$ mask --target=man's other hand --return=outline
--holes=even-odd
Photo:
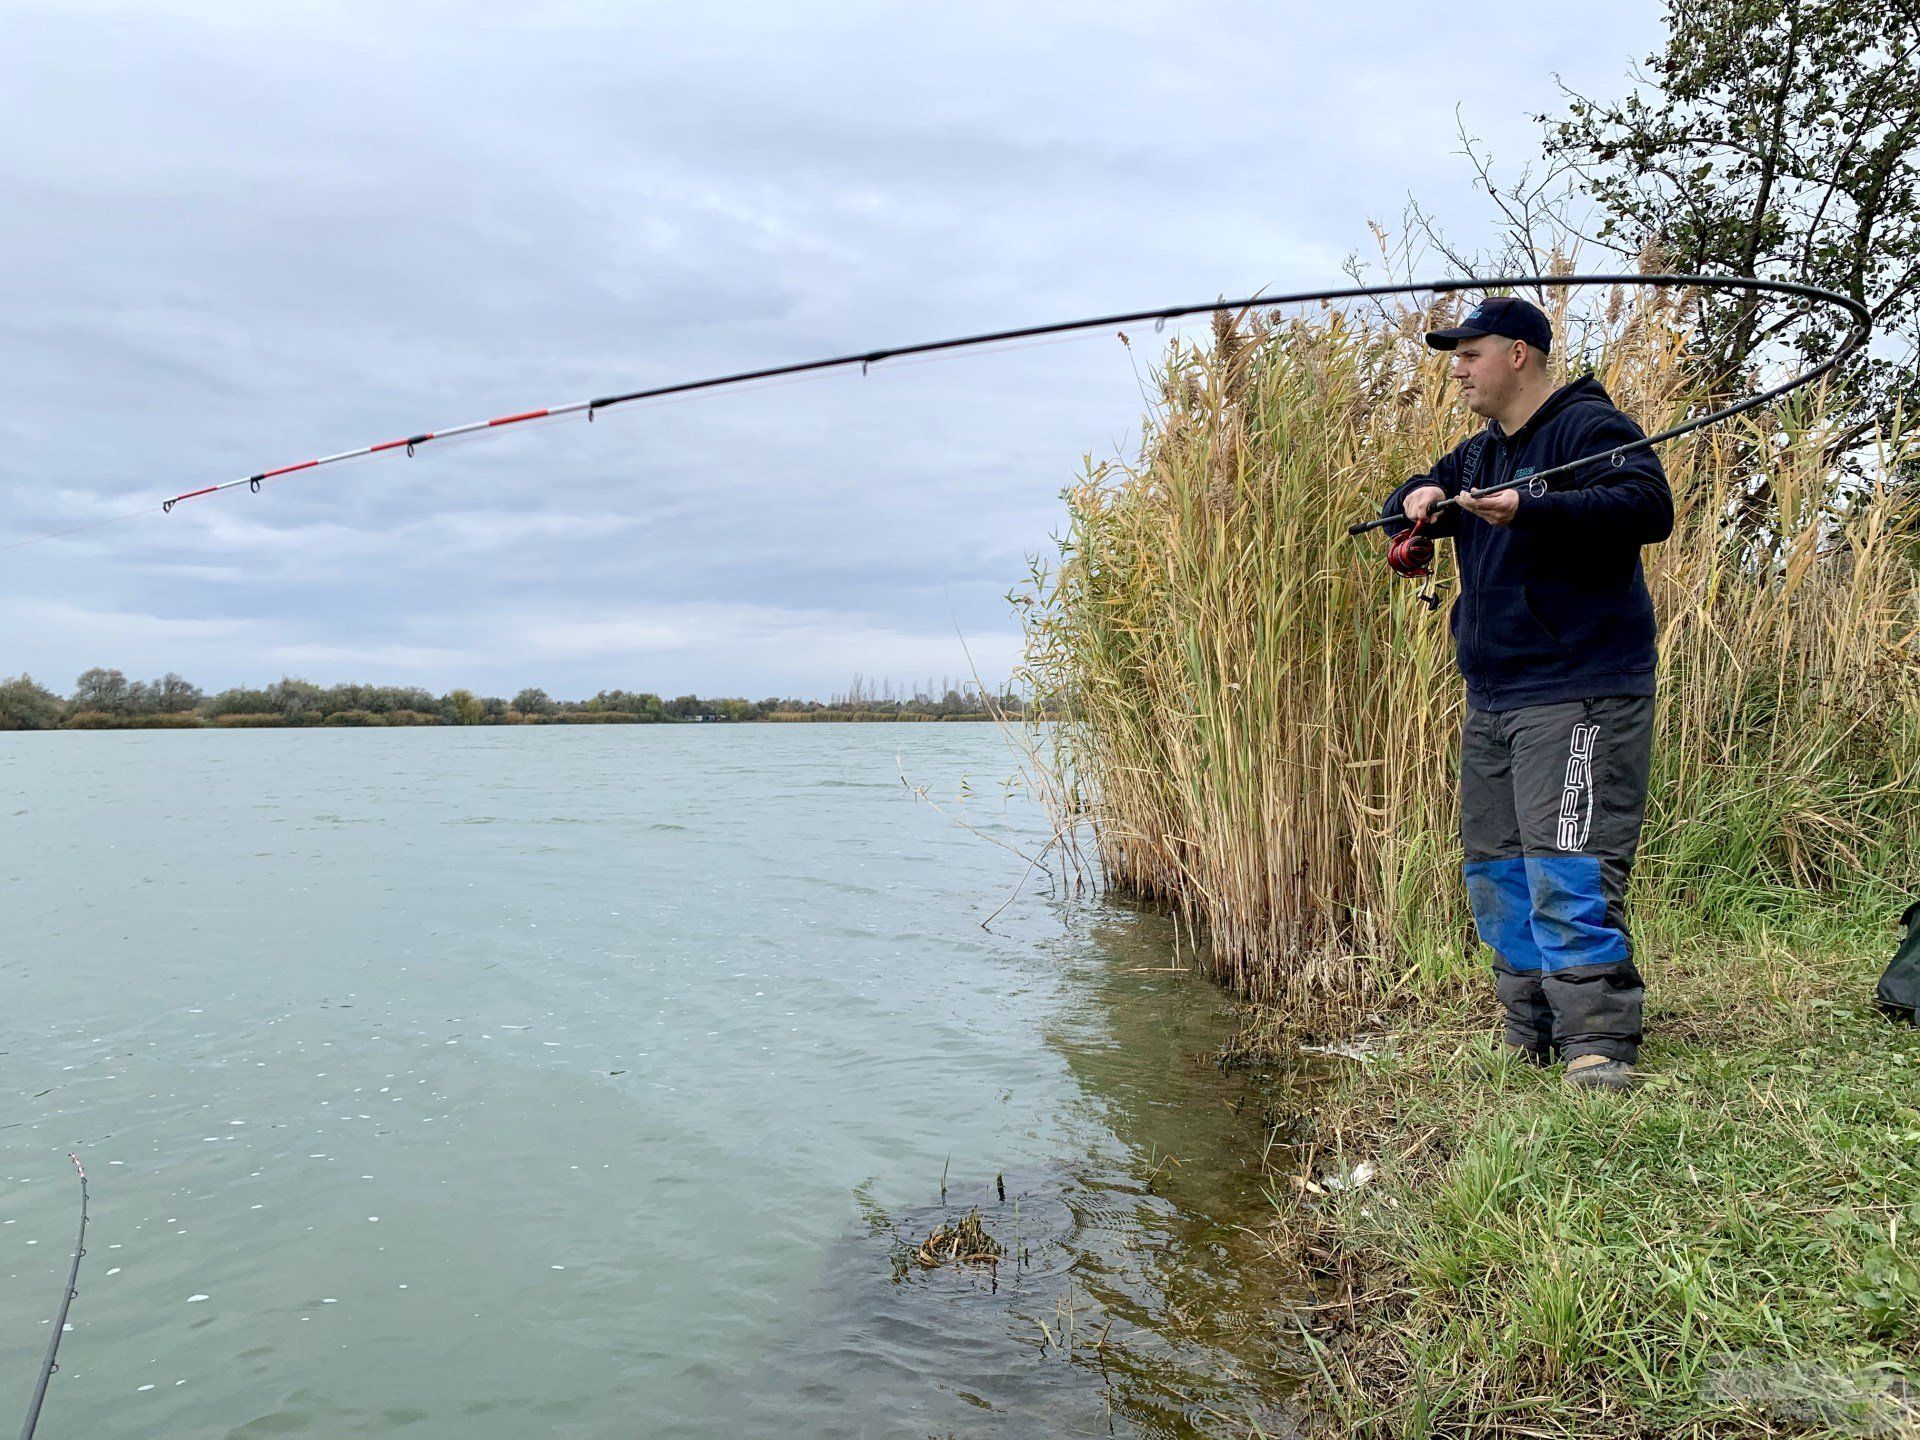
[[[1457,498],[1460,506],[1476,516],[1496,526],[1505,526],[1511,523],[1519,507],[1520,499],[1517,491],[1510,488],[1477,497],[1464,492]]]
[[[1417,488],[1408,494],[1403,502],[1403,513],[1406,519],[1417,524],[1430,518],[1433,506],[1446,498],[1442,487],[1429,485]]]

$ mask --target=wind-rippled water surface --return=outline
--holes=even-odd
[[[1261,1141],[1275,1119],[1273,1092],[1208,1063],[1231,1020],[1216,991],[1167,967],[1172,939],[1154,919],[1029,891],[983,930],[1026,864],[912,797],[900,773],[970,826],[1031,851],[1042,820],[999,787],[1014,761],[990,725],[759,726],[0,735],[5,943],[0,974],[0,1404],[26,1409],[79,1217],[68,1148],[87,1162],[93,1197],[87,1259],[39,1436],[259,1437],[288,1435],[781,1437],[1269,1433],[1288,1360],[1290,1279],[1259,1251]],[[897,1265],[900,1248],[976,1205],[1008,1258],[966,1273]]]

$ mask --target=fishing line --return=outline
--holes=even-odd
[[[428,430],[266,470],[177,494],[160,503],[164,514],[183,501],[215,495],[243,486],[257,494],[264,484],[307,472],[403,450],[409,457],[425,445],[576,415],[591,419],[608,410],[815,376],[831,371],[858,367],[862,374],[881,363],[1150,323],[1160,332],[1168,323],[1202,315],[1396,296],[1433,295],[1527,287],[1568,289],[1601,286],[1657,287],[1765,293],[1843,309],[1854,323],[1832,356],[1779,384],[1658,433],[1527,477],[1527,482],[1542,481],[1582,465],[1619,462],[1626,455],[1764,406],[1834,370],[1866,342],[1871,318],[1865,305],[1837,292],[1796,282],[1695,274],[1590,274],[1501,276],[1362,285],[1143,310],[993,331],[675,382],[535,408],[437,430]],[[1396,514],[1349,527],[1354,536],[1403,518]],[[75,532],[70,530],[13,542],[1,549],[12,549]],[[1487,494],[1519,482],[1504,482],[1474,493]],[[150,512],[141,511],[79,528],[83,529]]]
[[[88,1193],[86,1172],[75,1155],[69,1152],[68,1157],[78,1173],[81,1190],[81,1208],[79,1230],[71,1268],[55,1321],[52,1336],[22,1432],[21,1440],[32,1440],[41,1411],[50,1378],[57,1368],[57,1350],[66,1325],[70,1304],[77,1295],[77,1276],[81,1258],[85,1253],[84,1242],[88,1210]]]
[[[88,522],[61,530],[10,542],[0,546],[0,553],[47,541],[62,538],[149,515],[153,512],[153,506],[149,505],[137,510]]]

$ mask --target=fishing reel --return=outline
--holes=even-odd
[[[1387,560],[1390,569],[1398,576],[1409,579],[1431,579],[1435,550],[1432,538],[1426,531],[1427,521],[1421,520],[1389,541]],[[1431,613],[1437,611],[1439,599],[1437,586],[1430,581],[1416,597]]]
[[[1426,520],[1414,524],[1390,541],[1387,554],[1388,566],[1400,577],[1413,579],[1431,576],[1435,550],[1431,537],[1425,533]]]

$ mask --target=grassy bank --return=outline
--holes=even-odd
[[[1872,982],[1894,946],[1891,894],[1844,907],[1745,918],[1709,932],[1672,910],[1643,916],[1643,954],[1650,979],[1646,1084],[1628,1097],[1574,1094],[1557,1075],[1513,1062],[1495,1043],[1492,994],[1475,958],[1454,976],[1412,974],[1383,1035],[1340,1069],[1316,1110],[1296,1174],[1277,1177],[1283,1216],[1275,1244],[1320,1272],[1328,1291],[1312,1332],[1324,1374],[1313,1390],[1317,1433],[1589,1437],[1920,1433],[1920,1031],[1886,1022],[1870,1006]],[[1357,1189],[1325,1185],[1365,1165],[1373,1176]],[[1903,1419],[1893,1393],[1905,1378],[1917,1407]]]

